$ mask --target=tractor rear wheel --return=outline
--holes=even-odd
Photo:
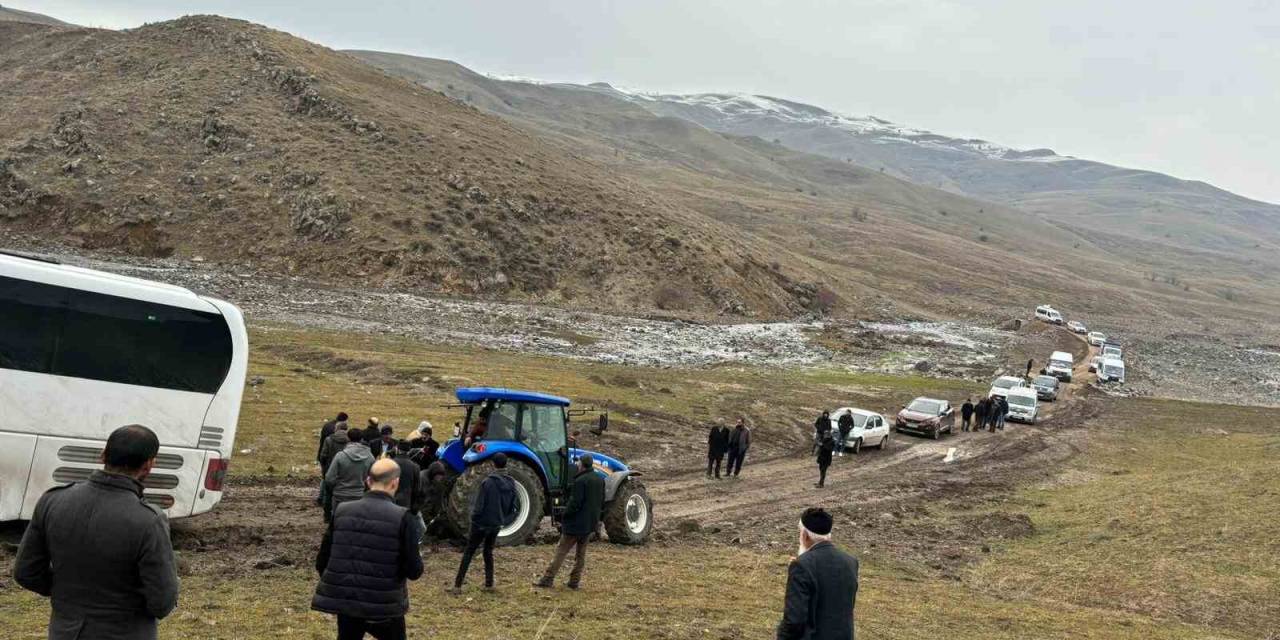
[[[518,460],[511,460],[507,467],[508,474],[515,482],[517,509],[517,516],[512,524],[500,530],[496,543],[501,546],[523,545],[537,529],[544,515],[546,500],[542,483],[537,473],[527,464]],[[472,506],[481,484],[496,468],[490,460],[470,466],[457,477],[449,493],[444,514],[452,530],[461,537],[469,535]]]
[[[651,534],[653,525],[653,503],[644,486],[639,480],[632,477],[625,480],[618,488],[613,500],[606,506],[603,521],[610,542],[617,544],[634,545],[644,544]]]

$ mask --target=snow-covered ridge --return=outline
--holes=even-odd
[[[874,142],[884,144],[901,143],[976,154],[997,160],[1031,162],[1053,162],[1075,159],[1068,156],[1061,156],[1048,149],[1019,150],[979,139],[957,139],[914,128],[904,127],[874,116],[857,117],[839,114],[814,106],[766,96],[734,93],[680,94],[656,94],[610,87],[619,95],[635,103],[663,103],[711,110],[717,118],[727,121],[772,118],[786,123],[816,125],[847,131],[852,134],[874,138]]]

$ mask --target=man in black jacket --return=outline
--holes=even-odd
[[[473,504],[468,541],[460,562],[451,593],[455,595],[459,594],[475,552],[483,545],[483,557],[485,572],[484,590],[494,589],[494,564],[493,551],[500,529],[514,520],[518,506],[514,481],[507,471],[508,458],[504,453],[499,452],[492,457],[493,470],[482,482]]]
[[[394,459],[400,470],[400,481],[394,498],[397,505],[407,508],[419,525],[419,541],[425,530],[425,524],[421,515],[421,510],[426,500],[426,493],[419,465],[410,458],[410,442],[402,440],[398,442],[394,450]]]
[[[745,457],[750,445],[751,431],[745,424],[744,419],[740,418],[735,427],[730,433],[728,441],[728,465],[726,471],[726,476],[737,477],[741,470]]]
[[[364,436],[363,440],[370,449],[375,458],[380,457],[381,453],[380,441],[381,437],[380,420],[376,417],[369,417],[367,425],[364,430]]]
[[[966,432],[970,430],[971,422],[975,409],[970,396],[970,398],[967,398],[961,409],[962,421],[962,432]]]
[[[809,508],[802,514],[800,528],[799,555],[789,564],[783,617],[777,627],[776,640],[853,640],[855,636],[854,623],[854,610],[858,585],[859,564],[857,559],[841,551],[830,542],[833,518],[822,508]]]
[[[837,429],[839,436],[837,447],[842,458],[848,443],[848,436],[855,426],[855,422],[851,412],[846,411],[840,415],[837,421]]]
[[[401,471],[393,460],[379,460],[369,469],[368,492],[359,500],[343,503],[337,507],[322,541],[316,564],[320,577],[311,606],[313,610],[337,615],[338,640],[360,640],[368,633],[378,640],[402,640],[406,637],[405,616],[409,608],[407,580],[416,580],[423,574],[423,566],[415,534],[416,526],[407,510],[395,504],[394,499]]]
[[[562,521],[561,538],[553,559],[541,579],[534,583],[535,588],[552,588],[555,579],[569,551],[576,548],[575,561],[566,586],[572,589],[578,589],[585,566],[586,548],[591,535],[595,533],[602,514],[605,490],[603,477],[594,471],[594,460],[590,454],[582,454],[578,461],[578,470],[572,485],[570,496]]]
[[[832,461],[832,454],[834,450],[834,440],[829,431],[823,439],[819,446],[816,458],[820,472],[820,478],[815,487],[820,488],[824,487],[827,471]]]
[[[88,481],[51,489],[41,497],[19,547],[13,577],[24,588],[51,599],[52,609],[48,632],[49,640],[72,640],[78,638],[106,638],[125,640],[154,640],[157,636],[157,620],[168,615],[176,606],[179,589],[167,518],[161,509],[143,500],[143,480],[151,470],[160,445],[155,433],[140,424],[117,428],[108,438],[102,457],[104,470],[92,472]]]
[[[823,440],[831,432],[831,425],[830,416],[828,411],[823,411],[821,415],[815,420],[814,427],[815,432],[814,449],[815,455]]]
[[[344,412],[339,412],[334,419],[328,421],[323,424],[320,433],[317,452],[317,462],[321,465],[323,474],[323,469],[327,464],[322,456],[326,439],[334,433],[336,425],[341,422],[344,423],[348,420],[348,415]]]
[[[724,457],[728,450],[730,435],[729,429],[721,422],[711,428],[708,438],[708,456],[707,477],[711,479],[714,467],[715,478],[719,479],[721,475],[721,467]]]

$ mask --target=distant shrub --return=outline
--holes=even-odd
[[[683,290],[677,287],[669,285],[665,285],[654,291],[654,303],[659,309],[666,310],[674,310],[683,309],[685,302],[685,295]]]
[[[820,286],[815,293],[810,305],[812,310],[818,313],[825,315],[829,313],[837,303],[838,299],[834,291],[825,286]]]
[[[978,236],[978,240],[985,243],[988,242],[989,238],[987,234],[983,233]]]
[[[867,221],[868,217],[866,213],[859,207],[853,207],[851,214],[852,219],[859,222],[863,222]]]

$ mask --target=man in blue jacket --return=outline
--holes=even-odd
[[[831,544],[832,517],[822,508],[809,508],[802,514],[800,526],[799,555],[789,564],[784,613],[776,632],[776,640],[854,640],[854,609],[858,583],[859,561]]]
[[[578,467],[562,523],[561,538],[553,560],[540,580],[534,583],[535,588],[552,588],[556,576],[570,550],[576,549],[575,560],[567,585],[571,589],[578,589],[585,566],[586,549],[590,536],[595,533],[602,513],[605,489],[603,477],[594,471],[594,460],[590,454],[582,454],[578,461]]]
[[[514,480],[507,472],[508,457],[500,451],[491,458],[494,468],[481,484],[473,505],[468,542],[462,557],[451,593],[455,595],[459,594],[475,552],[482,544],[485,572],[484,590],[494,589],[494,566],[493,551],[500,529],[514,520],[517,507]]]

